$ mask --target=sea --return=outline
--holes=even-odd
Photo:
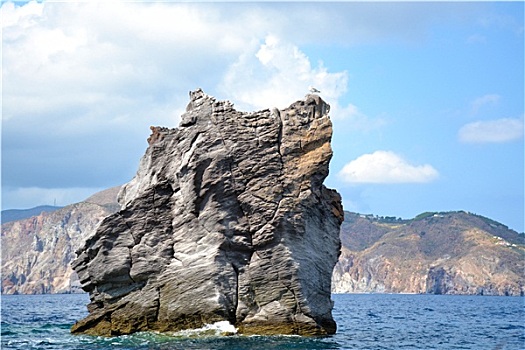
[[[74,322],[88,315],[86,305],[89,299],[87,294],[66,294],[62,295],[3,295],[1,299],[1,349],[25,350],[30,349],[68,349],[81,350],[104,349],[185,349],[239,350],[244,349],[475,349],[501,349],[518,350],[525,349],[525,297],[371,294],[335,294],[331,297],[335,303],[333,314],[338,326],[337,334],[325,337],[274,336],[244,336],[240,335],[224,336],[219,335],[233,327],[226,322],[206,326],[200,329],[184,331],[167,335],[148,332],[116,337],[101,337],[70,334],[70,328]]]

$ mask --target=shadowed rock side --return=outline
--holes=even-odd
[[[85,291],[90,293],[89,316],[73,325],[72,331],[101,335],[117,335],[147,330],[168,331],[200,327],[207,323],[228,320],[244,334],[285,334],[318,335],[335,333],[336,325],[331,314],[331,273],[340,253],[339,231],[343,216],[340,194],[323,186],[332,153],[330,145],[332,126],[328,116],[329,106],[318,95],[309,95],[284,110],[267,110],[251,113],[237,112],[229,102],[218,101],[199,90],[190,93],[190,102],[178,129],[153,127],[148,147],[134,179],[123,187],[119,195],[121,210],[103,220],[94,236],[87,240],[73,265]]]

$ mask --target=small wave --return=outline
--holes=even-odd
[[[499,328],[499,329],[504,330],[513,330],[525,328],[524,326],[520,325],[513,325],[509,324],[511,325],[507,325],[500,327]]]
[[[37,343],[36,341],[36,345],[41,346],[51,346],[57,344],[54,341],[48,338],[40,340]]]
[[[284,338],[296,338],[303,339],[304,337],[300,335],[294,334],[287,334],[271,335],[267,335],[251,334],[243,337],[250,338],[271,338],[275,339]]]
[[[237,334],[237,329],[231,324],[227,321],[220,321],[212,324],[207,324],[200,328],[194,329],[187,329],[172,333],[169,334],[176,337],[188,337],[192,338],[196,337],[219,336],[229,336]]]
[[[3,331],[5,330],[2,330],[1,335],[2,337],[6,336],[15,335],[18,333],[9,330]]]

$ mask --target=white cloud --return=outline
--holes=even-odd
[[[2,27],[7,27],[16,24],[22,27],[31,26],[31,22],[36,18],[41,16],[43,7],[35,1],[31,1],[22,7],[15,8],[15,4],[11,2],[7,2],[1,7],[2,21]]]
[[[266,107],[276,104],[288,104],[304,96],[310,83],[324,90],[324,98],[337,100],[346,90],[346,72],[331,73],[321,64],[312,66],[308,57],[285,37],[291,26],[299,25],[301,34],[309,41],[311,33],[327,32],[319,24],[331,10],[327,7],[321,15],[318,5],[237,4],[131,3],[122,2],[92,3],[67,3],[31,2],[20,6],[5,2],[0,8],[2,19],[3,76],[2,149],[4,186],[27,188],[55,188],[61,184],[66,188],[113,185],[129,178],[134,172],[122,174],[123,159],[140,159],[150,125],[176,126],[187,101],[187,91],[200,87],[210,94],[249,106]],[[42,198],[37,190],[23,192],[24,199],[31,193],[38,202]],[[283,7],[291,6],[301,10],[290,17]],[[222,96],[217,93],[219,85],[226,88]],[[312,19],[307,26],[302,15]]]
[[[217,7],[209,6],[203,12],[188,4],[130,3],[113,2],[105,3],[31,3],[16,7],[11,3],[2,5],[3,33],[4,121],[26,115],[42,119],[48,114],[53,114],[53,122],[61,118],[84,118],[82,110],[98,108],[95,121],[105,120],[112,114],[127,115],[128,122],[142,119],[146,110],[165,110],[165,106],[185,103],[188,90],[196,88],[206,73],[210,82],[220,77],[221,71],[218,67],[226,63],[230,54],[235,55],[241,51],[251,33],[237,34],[233,24],[220,20]],[[159,120],[173,126],[177,121],[171,120],[172,114],[156,116]],[[211,54],[213,50],[214,60],[209,59]]]
[[[471,109],[473,114],[477,114],[482,107],[488,105],[493,105],[498,103],[501,97],[497,94],[487,94],[485,95],[477,98],[471,102]]]
[[[101,112],[89,117],[93,123],[118,114],[130,123],[142,121],[144,113],[150,110],[164,111],[185,104],[187,91],[200,86],[212,94],[228,66],[230,79],[222,87],[241,89],[234,94],[226,94],[226,99],[241,96],[243,102],[259,106],[272,97],[280,104],[302,97],[309,80],[320,83],[324,98],[336,100],[346,89],[346,72],[329,73],[322,64],[312,67],[307,57],[291,42],[300,44],[337,42],[345,44],[392,37],[413,37],[414,27],[425,27],[435,13],[453,13],[453,7],[440,6],[430,11],[408,4],[393,7],[375,4],[322,4],[318,3],[284,4],[203,4],[142,2],[50,3],[33,1],[20,6],[9,3],[2,4],[4,104],[3,120],[31,115],[33,120],[42,120],[53,114],[50,125],[60,118],[85,118],[81,112],[95,105]],[[233,78],[243,79],[245,74],[249,77],[270,79],[263,87],[260,97],[244,91],[247,84],[231,82]],[[176,125],[172,113],[158,115],[155,119],[168,125]],[[279,83],[287,86],[285,94],[274,92],[283,88]],[[260,47],[260,39],[266,36],[268,40]],[[405,25],[407,18],[413,18],[413,23]],[[262,67],[262,73],[249,68]]]
[[[312,67],[309,58],[296,46],[274,35],[267,35],[263,44],[254,41],[249,48],[239,56],[238,60],[231,66],[225,75],[221,85],[221,90],[244,109],[260,109],[274,106],[281,108],[287,107],[291,102],[304,97],[308,92],[308,86],[312,85],[318,88],[322,92],[321,96],[328,101],[336,101],[341,95],[345,93],[348,79],[346,71],[330,73],[320,62],[317,67]]]
[[[432,20],[450,17],[458,12],[457,5],[446,5],[339,3],[245,3],[103,2],[32,2],[21,4],[5,2],[0,6],[2,33],[2,133],[3,185],[24,188],[74,188],[112,186],[133,175],[135,163],[143,152],[150,125],[176,126],[187,101],[187,92],[199,87],[221,99],[226,98],[250,108],[289,103],[304,96],[309,84],[318,87],[332,107],[332,116],[354,122],[370,128],[375,122],[353,106],[339,101],[346,91],[347,77],[346,71],[332,71],[321,63],[312,64],[305,47],[321,52],[335,43],[346,46],[380,40],[420,40]],[[123,167],[131,169],[124,174]]]
[[[363,155],[345,165],[338,175],[343,181],[351,183],[426,183],[434,180],[439,176],[438,171],[428,164],[422,165],[413,165],[409,163],[404,159],[393,152],[380,150],[373,153]]]
[[[524,129],[524,124],[522,119],[502,118],[502,119],[483,121],[478,121],[467,124],[460,128],[458,135],[459,141],[466,143],[501,143],[513,141],[523,137]]]
[[[331,72],[320,61],[316,67],[311,63],[309,58],[296,46],[275,35],[268,35],[263,42],[254,41],[248,49],[238,57],[237,61],[230,66],[222,81],[220,87],[222,94],[234,101],[239,109],[246,110],[254,110],[272,107],[286,108],[291,102],[304,98],[308,92],[308,86],[314,86],[321,91],[320,96],[331,105],[331,119],[343,122],[353,129],[365,132],[378,129],[388,123],[383,117],[371,118],[361,111],[354,104],[341,105],[340,98],[346,93],[348,82],[348,75],[346,71]]]

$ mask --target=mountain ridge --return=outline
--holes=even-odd
[[[40,205],[35,207],[24,209],[7,209],[1,211],[1,220],[2,224],[7,223],[13,221],[21,220],[29,218],[33,216],[36,216],[44,212],[52,212],[64,208],[61,206]]]
[[[514,259],[499,267],[505,270],[510,265],[514,266],[513,271],[523,271],[525,244],[525,234],[519,233],[492,219],[462,210],[443,212],[424,212],[411,219],[346,212],[341,228],[342,253],[332,276],[333,291],[358,293],[385,292],[461,294],[491,294],[505,295],[505,289],[488,288],[490,275],[481,276],[470,270],[471,280],[477,279],[477,288],[465,286],[464,291],[448,287],[444,289],[435,284],[436,279],[443,281],[454,268],[435,252],[433,261],[425,250],[434,249],[431,240],[420,240],[419,245],[408,244],[419,261],[412,259],[410,263],[400,259],[396,262],[404,273],[419,281],[420,290],[414,289],[415,281],[404,282],[405,288],[401,286],[402,279],[395,283],[384,276],[386,266],[392,266],[392,261],[384,261],[384,246],[392,248],[394,244],[409,243],[419,239],[414,235],[423,236],[432,233],[425,227],[438,224],[448,217],[461,217],[472,225],[478,225],[477,230],[467,230],[471,238],[466,240],[472,249],[472,241],[484,244],[473,251],[505,261],[509,256]],[[101,194],[97,193],[83,201],[62,208],[52,213],[45,213],[18,221],[18,230],[13,231],[14,222],[2,223],[2,293],[50,293],[78,291],[78,282],[67,261],[67,269],[49,265],[35,248],[44,248],[59,253],[50,243],[55,241],[72,246],[64,259],[73,259],[75,251],[103,217],[118,210],[116,199],[119,187],[114,187]],[[520,278],[512,271],[514,290],[506,290],[508,295],[522,295],[525,284],[523,274]],[[41,284],[37,288],[27,280],[36,269],[44,270],[46,278],[39,278]],[[460,254],[457,245],[442,243],[442,255],[450,254],[445,248]],[[464,258],[460,261],[463,269],[472,270],[473,266],[467,260],[468,254],[463,250]],[[72,277],[66,288],[53,286],[61,277],[63,282]],[[419,275],[410,273],[410,267],[421,263]],[[15,257],[17,263],[10,261],[12,247],[17,247]],[[374,268],[370,262],[375,257],[376,265],[383,264],[382,269]],[[427,278],[436,287],[427,286]],[[396,257],[394,248],[388,253]],[[65,236],[69,237],[68,242],[62,242]],[[355,279],[359,272],[363,278]],[[497,283],[502,284],[500,275]],[[67,277],[55,275],[62,273]],[[427,270],[423,272],[423,264]],[[75,228],[80,223],[80,229]]]
[[[71,262],[75,256],[75,251],[82,243],[84,239],[90,235],[104,217],[116,211],[116,197],[120,186],[99,192],[113,197],[113,203],[101,202],[92,196],[84,201],[68,205],[52,212],[43,212],[39,214],[25,219],[3,223],[1,233],[2,279],[1,294],[36,294],[81,292],[78,278],[71,268]]]
[[[368,293],[412,293],[459,294],[523,295],[525,282],[522,271],[525,267],[525,243],[524,236],[491,219],[463,211],[422,213],[411,220],[401,220],[391,217],[379,217],[347,212],[341,230],[341,237],[343,244],[342,253],[334,271],[332,282],[335,292]]]
[[[70,205],[76,204],[77,203],[73,203],[63,206],[39,205],[31,208],[23,209],[16,208],[1,210],[1,224],[8,223],[8,222],[21,220],[37,216],[44,212],[49,213],[59,210]],[[96,204],[109,207],[114,210],[117,210],[119,206],[114,198],[122,186],[115,186],[98,192],[93,194],[79,203],[83,202]]]

